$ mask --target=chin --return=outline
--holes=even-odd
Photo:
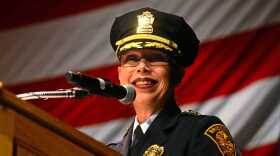
[[[153,93],[149,92],[145,93],[136,93],[136,99],[133,101],[136,103],[154,103],[158,101],[161,101],[162,98],[160,98],[160,95],[154,95]]]

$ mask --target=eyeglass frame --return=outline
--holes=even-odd
[[[165,66],[170,65],[171,60],[168,56],[158,55],[150,55],[138,56],[133,54],[126,56],[126,61],[123,61],[122,57],[119,58],[119,62],[122,67],[137,67],[140,63],[141,61],[145,63],[147,66],[152,67]],[[132,61],[131,64],[127,64],[128,61]]]

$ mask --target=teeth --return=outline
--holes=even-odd
[[[137,87],[143,88],[150,87],[154,86],[157,82],[158,81],[148,78],[138,78],[136,79],[131,83]]]
[[[151,85],[153,83],[150,81],[139,81],[135,83],[138,85]]]

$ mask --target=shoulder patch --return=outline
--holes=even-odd
[[[233,142],[233,140],[227,128],[222,124],[213,124],[215,125],[211,125],[204,133],[204,135],[205,135],[211,139],[218,147],[219,151],[224,155],[222,156],[235,156],[236,154],[235,145]]]

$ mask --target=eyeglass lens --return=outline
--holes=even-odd
[[[136,55],[129,55],[122,58],[121,58],[120,62],[122,66],[129,67],[134,67],[138,65],[143,58],[147,64],[151,66],[161,66],[168,65],[169,60],[167,56],[159,55],[155,55],[155,54],[153,55],[138,56]]]

